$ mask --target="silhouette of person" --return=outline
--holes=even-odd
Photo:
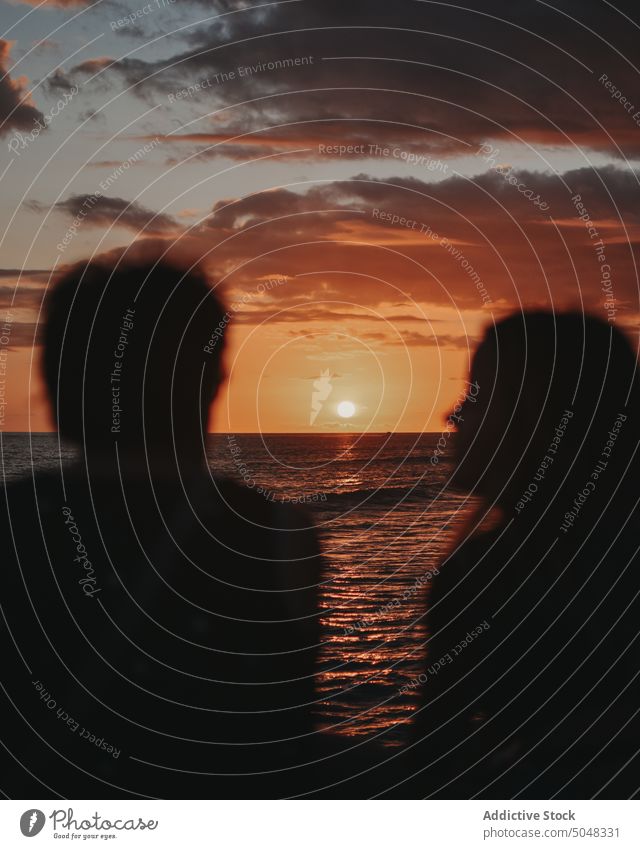
[[[0,756],[4,791],[17,798],[226,797],[271,797],[290,792],[286,781],[307,758],[307,742],[313,735],[314,672],[318,642],[317,592],[321,566],[315,535],[305,514],[210,473],[205,442],[210,407],[223,379],[222,354],[229,317],[201,271],[158,262],[91,261],[70,269],[48,295],[44,336],[44,375],[60,437],[77,447],[77,460],[62,463],[56,473],[38,472],[5,488],[0,520],[7,549],[1,581],[5,746]]]
[[[636,357],[626,338],[611,325],[585,314],[532,312],[510,316],[488,330],[473,359],[470,379],[480,388],[460,413],[451,483],[474,495],[478,503],[457,545],[434,578],[428,605],[427,663],[411,753],[412,795],[452,798],[551,798],[630,797],[640,785],[639,733],[640,701],[640,572],[638,560],[638,386]]]

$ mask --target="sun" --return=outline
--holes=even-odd
[[[350,401],[343,401],[338,404],[337,409],[338,415],[342,418],[351,418],[355,414],[356,410],[355,404]]]

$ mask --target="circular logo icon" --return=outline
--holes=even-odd
[[[24,812],[20,820],[20,827],[22,834],[26,837],[33,837],[40,833],[45,823],[45,815],[41,810],[35,809],[31,809]]]

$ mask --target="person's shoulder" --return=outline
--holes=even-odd
[[[315,586],[322,569],[321,557],[317,535],[311,516],[299,505],[277,499],[266,498],[258,492],[245,487],[232,480],[216,478],[214,482],[217,494],[223,501],[227,524],[227,532],[260,550],[269,554],[264,563],[269,563],[280,585],[289,589]]]
[[[20,541],[21,546],[30,545],[40,539],[41,528],[50,525],[54,517],[63,517],[62,510],[65,504],[59,481],[50,473],[36,473],[23,476],[7,482],[0,489],[0,534],[4,540]]]
[[[62,490],[60,484],[60,476],[52,472],[37,472],[32,474],[24,475],[13,480],[5,482],[0,488],[0,502],[4,508],[20,502],[36,502],[46,505],[52,504],[59,497]]]
[[[458,542],[455,547],[439,567],[438,574],[434,580],[434,584],[440,590],[466,584],[468,586],[478,581],[486,582],[495,562],[494,552],[500,541],[500,533],[496,530],[478,532],[468,536]]]
[[[310,515],[302,506],[284,501],[270,493],[264,495],[255,489],[251,489],[228,478],[215,478],[214,486],[224,505],[241,518],[250,519],[259,517],[265,526],[278,530],[302,530],[313,526]]]

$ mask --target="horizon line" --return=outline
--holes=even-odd
[[[343,436],[347,435],[356,436],[384,436],[407,435],[429,435],[442,433],[439,431],[319,431],[315,432],[307,431],[208,431],[207,436],[249,435],[254,436],[270,435],[283,436]],[[24,435],[38,436],[43,435],[56,435],[59,431],[35,431],[24,430],[20,431],[0,431],[1,436]]]

